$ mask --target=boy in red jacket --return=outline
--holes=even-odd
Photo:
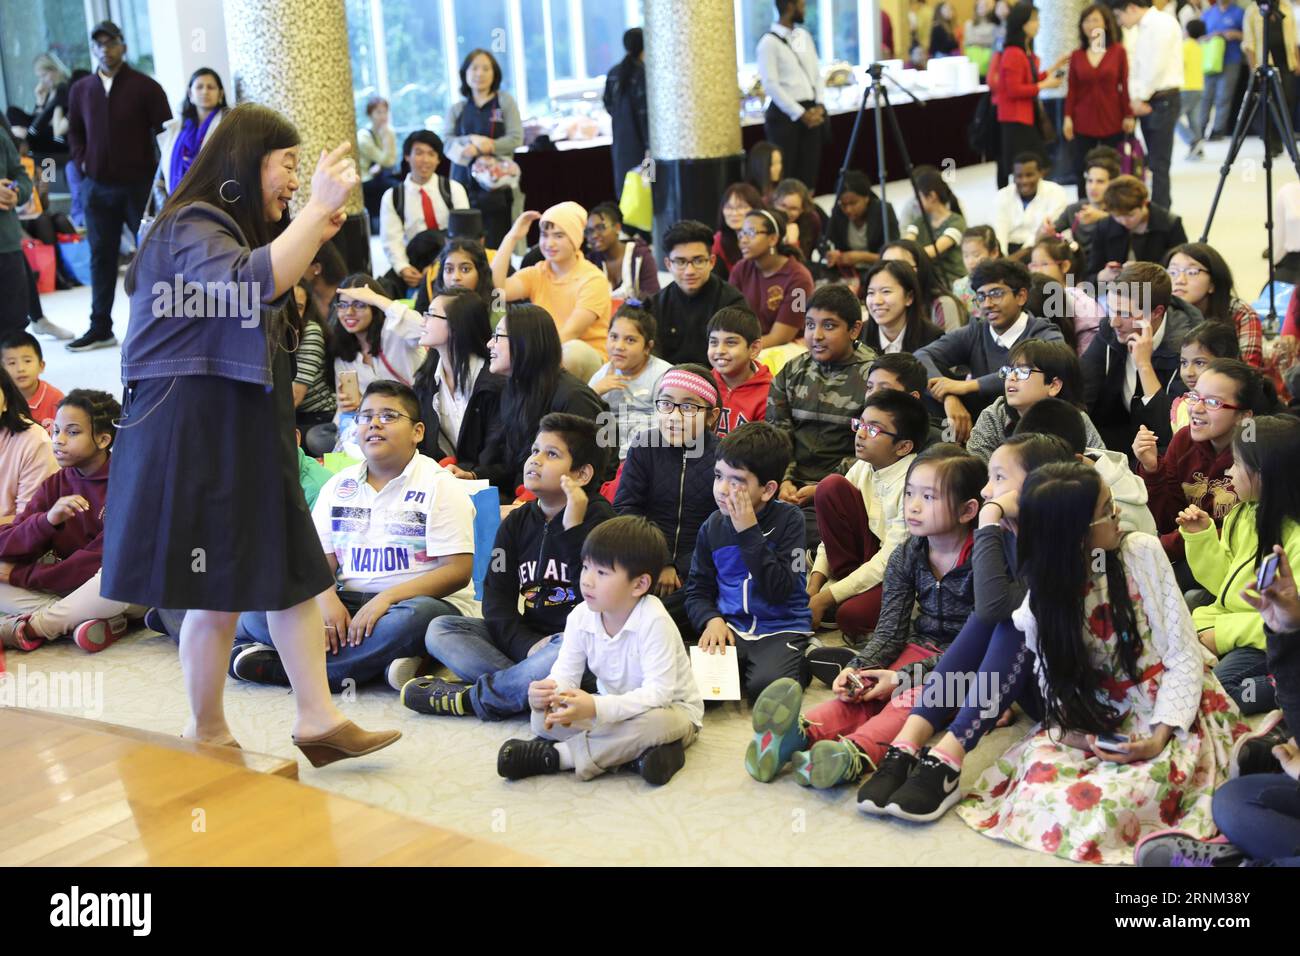
[[[0,622],[0,645],[29,652],[47,641],[71,633],[78,646],[91,653],[104,649],[126,631],[126,614],[138,615],[142,609],[100,598],[100,575],[104,527],[103,520],[115,421],[121,413],[120,405],[106,392],[76,388],[59,403],[52,436],[54,455],[61,469],[45,480],[11,526],[0,531],[0,612],[7,614]]]
[[[771,369],[756,362],[760,347],[761,329],[758,319],[746,307],[728,306],[715,313],[708,323],[708,357],[719,394],[721,413],[715,430],[720,435],[725,435],[748,422],[765,420],[767,399],[772,380]]]

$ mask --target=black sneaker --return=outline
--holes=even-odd
[[[66,344],[68,351],[79,352],[102,348],[117,347],[118,341],[110,329],[97,329],[93,327],[81,336]]]
[[[655,786],[666,784],[684,765],[684,747],[679,740],[649,748],[632,762],[633,769],[648,783]]]
[[[475,716],[467,701],[468,686],[434,677],[416,677],[404,683],[400,691],[400,700],[404,706],[421,713],[448,716]]]
[[[233,658],[230,668],[231,675],[237,679],[249,682],[278,686],[290,686],[289,678],[278,653],[274,648],[254,643],[245,646],[235,654],[232,650]]]
[[[559,754],[552,741],[536,738],[531,740],[512,739],[503,744],[499,751],[497,767],[499,776],[509,780],[518,780],[537,775],[558,773],[560,768]]]
[[[887,808],[889,814],[898,818],[915,822],[930,822],[936,820],[961,799],[960,773],[928,751],[919,760],[915,772],[894,794]]]
[[[888,813],[887,807],[896,791],[904,784],[919,761],[916,756],[891,745],[882,759],[880,766],[858,790],[857,803],[859,809],[869,814],[884,815]]]
[[[856,655],[852,648],[844,646],[824,646],[811,648],[805,657],[812,675],[830,688],[840,673]]]
[[[1282,772],[1281,764],[1272,754],[1273,748],[1290,740],[1291,735],[1283,719],[1283,713],[1280,709],[1270,712],[1256,729],[1238,739],[1234,744],[1230,759],[1229,780],[1245,775]]]

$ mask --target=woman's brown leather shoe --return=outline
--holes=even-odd
[[[328,734],[310,739],[293,738],[293,742],[316,768],[322,767],[339,760],[361,756],[375,752],[397,741],[401,736],[401,731],[366,732],[351,721],[347,721]]]

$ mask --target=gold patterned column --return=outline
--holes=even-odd
[[[735,9],[730,0],[642,0],[648,97],[648,121],[654,169],[654,231],[657,238],[677,220],[690,218],[713,224],[723,189],[740,178],[743,161],[740,120],[740,95],[736,56]]]
[[[301,137],[300,187],[293,208],[300,209],[310,196],[310,180],[321,151],[347,141],[355,147],[357,131],[353,106],[353,90],[344,0],[228,0],[224,6],[233,83],[237,102],[253,101],[276,109],[295,125]],[[365,215],[360,187],[356,188],[347,202],[348,223],[335,241],[351,269],[369,269],[369,250],[364,231],[357,237],[357,227],[365,228]]]

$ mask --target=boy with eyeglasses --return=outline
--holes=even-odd
[[[941,406],[955,442],[964,444],[971,431],[974,418],[1003,392],[1003,381],[999,373],[1014,347],[1026,340],[1064,341],[1060,328],[1049,319],[1030,315],[1025,309],[1031,282],[1029,270],[1019,262],[1005,258],[980,262],[971,274],[971,285],[978,309],[968,325],[950,331],[915,353],[931,377],[928,384],[930,398]],[[967,378],[956,378],[955,368],[968,368]]]
[[[590,211],[584,233],[590,260],[594,265],[604,270],[612,288],[612,299],[638,306],[661,288],[651,249],[642,238],[624,236],[622,214],[616,202],[605,202],[599,204]]]
[[[918,450],[925,445],[931,423],[922,400],[903,391],[883,389],[867,399],[860,416],[851,422],[856,460],[845,476],[829,475],[819,483],[813,499],[822,543],[807,584],[814,629],[832,614],[849,642],[875,630],[881,607],[881,585],[890,555],[908,536],[901,504],[907,471]],[[834,665],[825,683],[831,683],[839,670]],[[818,674],[813,651],[813,673]]]
[[[336,586],[317,597],[324,620],[327,676],[331,690],[336,693],[385,673],[395,690],[417,670],[429,622],[441,615],[481,615],[473,590],[474,508],[463,485],[432,460],[417,452],[424,430],[416,395],[407,385],[380,379],[368,385],[357,414],[358,440],[366,461],[340,471],[322,488],[312,513],[326,558],[337,577]],[[241,614],[231,660],[231,676],[249,682],[288,686],[287,673],[273,644],[264,611]]]
[[[692,363],[708,365],[708,322],[720,310],[729,306],[750,310],[741,292],[713,273],[717,258],[712,252],[713,230],[700,221],[685,220],[675,224],[664,233],[665,266],[673,277],[673,282],[645,300],[643,307],[656,317],[659,334],[655,353],[673,365]]]

